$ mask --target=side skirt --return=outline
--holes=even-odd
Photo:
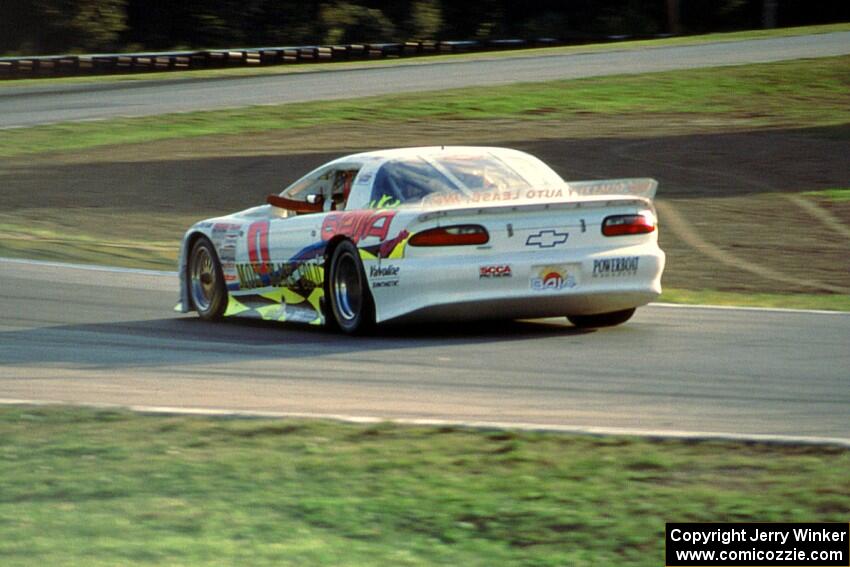
[[[228,304],[224,314],[225,317],[245,317],[264,320],[287,322],[295,322],[316,325],[325,325],[325,318],[322,312],[321,303],[324,297],[324,290],[319,287],[312,290],[309,295],[305,297],[286,288],[269,288],[265,290],[258,290],[254,293],[236,295],[228,292]]]

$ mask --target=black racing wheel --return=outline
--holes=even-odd
[[[203,237],[197,240],[193,246],[189,256],[188,269],[189,288],[192,301],[200,317],[205,320],[215,320],[220,318],[226,309],[227,301],[227,293],[221,268],[217,255],[211,242]]]
[[[330,310],[333,321],[340,330],[348,334],[354,334],[361,333],[371,328],[375,323],[374,305],[358,250],[351,241],[343,241],[334,250],[330,260],[330,266],[328,278],[328,286]]]

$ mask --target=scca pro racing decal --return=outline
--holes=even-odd
[[[573,288],[577,285],[577,280],[575,274],[578,268],[576,265],[551,265],[547,266],[537,266],[533,267],[533,274],[530,280],[531,290],[539,292],[545,292],[560,291],[564,289]]]
[[[497,265],[479,266],[479,279],[504,278],[508,278],[512,277],[512,273],[510,265],[505,264],[503,265]]]
[[[639,257],[624,257],[594,260],[593,265],[592,277],[615,277],[632,276],[637,274],[639,263]]]

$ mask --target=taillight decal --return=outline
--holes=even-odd
[[[603,235],[608,236],[617,236],[626,235],[645,234],[653,232],[656,227],[656,223],[654,215],[650,212],[646,211],[638,214],[631,214],[613,215],[606,217],[603,221],[601,230]]]
[[[482,245],[489,242],[489,234],[483,226],[479,225],[455,225],[446,227],[439,227],[428,229],[413,235],[408,242],[408,245],[421,247],[438,246]]]

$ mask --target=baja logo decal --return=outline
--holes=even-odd
[[[593,267],[592,277],[607,277],[630,276],[634,275],[638,272],[639,257],[618,257],[620,258],[602,259],[594,260]]]
[[[337,235],[349,236],[355,244],[365,238],[376,237],[380,241],[386,240],[392,220],[397,212],[384,210],[379,212],[369,211],[353,211],[328,214],[323,223],[321,231],[322,240],[326,241]]]
[[[263,276],[269,273],[270,254],[269,253],[269,221],[256,221],[249,226],[247,233],[247,245],[249,261],[254,270],[257,275]]]
[[[510,265],[502,265],[480,266],[479,269],[479,279],[492,278],[507,278],[512,277],[512,273]]]
[[[530,279],[531,290],[540,292],[557,291],[575,287],[577,283],[575,276],[569,273],[568,266],[547,266],[537,269],[537,276]]]
[[[558,245],[566,243],[570,233],[564,232],[560,232],[553,229],[546,229],[530,235],[528,237],[525,244],[527,246],[535,246],[541,248],[553,248]]]

